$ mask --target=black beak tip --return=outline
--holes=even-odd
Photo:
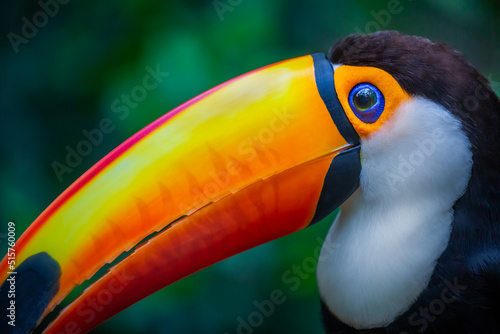
[[[11,333],[20,334],[29,333],[33,330],[49,303],[59,290],[59,281],[61,274],[61,268],[58,262],[53,259],[47,252],[41,252],[28,258],[20,265],[15,270],[0,287],[0,307],[5,315],[1,318],[0,333]]]

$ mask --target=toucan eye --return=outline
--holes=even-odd
[[[365,123],[375,123],[383,111],[385,104],[385,100],[383,95],[378,88],[371,84],[367,83],[362,83],[355,86],[351,91],[349,95],[349,104],[354,113],[359,119]]]

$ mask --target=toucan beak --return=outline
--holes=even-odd
[[[353,193],[359,184],[360,161],[358,138],[347,119],[336,96],[331,65],[321,53],[285,61],[253,71],[220,85],[176,108],[148,126],[125,142],[96,164],[65,191],[43,212],[20,238],[16,246],[16,276],[26,284],[26,306],[30,305],[34,326],[64,298],[74,287],[95,274],[98,269],[155,232],[159,232],[116,265],[65,309],[47,329],[48,333],[65,332],[69,327],[86,332],[146,296],[194,272],[235,254],[306,227],[324,218]],[[10,271],[7,256],[1,264],[0,270],[4,283]],[[103,304],[91,313],[90,301]]]

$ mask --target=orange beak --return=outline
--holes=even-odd
[[[116,265],[67,307],[46,330],[47,333],[74,332],[87,332],[110,317],[150,294],[190,274],[240,252],[304,228],[326,217],[354,192],[359,183],[360,161],[357,135],[348,121],[336,96],[331,65],[321,53],[285,61],[248,73],[218,86],[178,107],[140,131],[101,160],[58,197],[23,234],[16,245],[15,273],[24,295],[19,301],[18,310],[28,318],[25,327],[29,331],[61,301],[77,285],[93,276],[104,264],[111,262],[123,252],[136,247],[134,252]],[[7,257],[1,262],[2,290],[7,284],[9,266]],[[159,232],[141,245],[136,244],[155,232]],[[103,303],[98,309],[89,307],[97,300]]]

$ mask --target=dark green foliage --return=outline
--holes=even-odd
[[[73,181],[113,148],[152,121],[181,103],[218,84],[250,70],[288,58],[316,52],[326,52],[340,38],[352,33],[391,29],[445,42],[460,50],[491,81],[496,92],[500,92],[500,8],[497,1],[410,1],[284,1],[250,0],[190,1],[73,1],[50,8],[54,16],[40,14],[43,9],[38,1],[20,0],[2,4],[0,26],[2,41],[0,48],[0,186],[0,233],[6,231],[8,221],[15,221],[19,234]],[[94,333],[237,333],[238,317],[255,323],[259,318],[249,319],[275,290],[281,290],[285,299],[257,328],[251,328],[252,333],[321,333],[320,304],[314,274],[306,271],[334,216],[308,229],[234,257],[191,276],[153,295],[118,315],[97,329]],[[147,96],[128,104],[122,100],[122,94],[140,93],[144,77],[158,68],[169,75],[159,79],[156,87],[146,91]],[[70,151],[79,148],[88,154],[80,159],[73,158],[74,166],[69,166],[65,160]],[[5,234],[0,234],[0,255],[6,254]],[[94,143],[86,150],[80,143],[93,134]],[[41,25],[34,32],[26,23]],[[45,4],[56,0],[41,0]]]

